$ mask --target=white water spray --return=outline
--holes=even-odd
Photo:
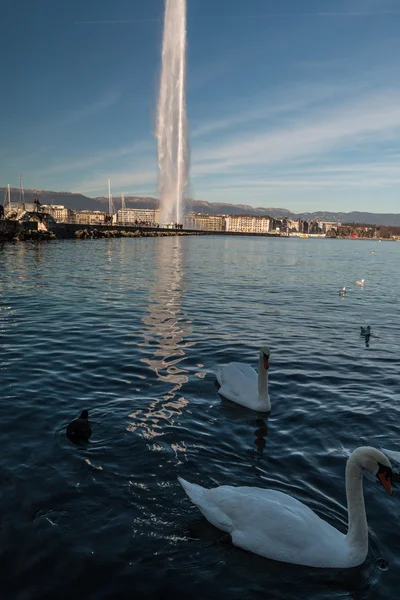
[[[182,223],[184,211],[184,191],[188,180],[189,160],[187,133],[186,96],[186,0],[166,0],[162,52],[162,67],[158,105],[157,126],[159,178],[159,189],[161,216],[161,223]]]

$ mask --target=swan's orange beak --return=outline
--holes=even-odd
[[[263,363],[264,367],[266,370],[269,369],[269,355],[268,357],[265,353],[263,356]]]
[[[392,495],[392,488],[390,479],[387,478],[387,473],[383,472],[379,473],[378,474],[378,478],[380,482],[383,486],[387,492],[388,494]]]

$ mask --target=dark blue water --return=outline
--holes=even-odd
[[[0,587],[2,600],[41,600],[79,597],[92,600],[136,598],[247,599],[385,599],[398,597],[400,557],[400,489],[391,497],[371,478],[365,478],[364,487],[370,533],[370,553],[363,567],[341,571],[320,570],[275,562],[217,543],[221,534],[204,520],[177,483],[177,474],[206,486],[225,484],[269,487],[293,494],[343,531],[346,525],[344,471],[346,458],[355,447],[366,444],[400,450],[400,378],[399,273],[400,243],[216,237],[188,238],[124,239],[7,245],[0,248],[0,440]],[[237,359],[256,366],[261,343],[271,345],[270,394],[273,408],[269,420],[219,398],[213,373],[218,365]],[[74,446],[65,436],[66,424],[84,409],[90,410],[94,433],[88,446]],[[359,334],[359,326],[371,324],[373,335],[368,349]],[[349,292],[343,299],[337,293],[344,284]],[[366,280],[364,290],[354,284],[360,277]],[[378,568],[381,557],[388,563],[388,570]]]

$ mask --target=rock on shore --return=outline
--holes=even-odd
[[[132,237],[155,237],[174,236],[197,235],[201,235],[201,232],[187,232],[178,230],[164,231],[158,231],[150,230],[152,231],[138,229],[134,231],[118,230],[85,229],[75,231],[75,237],[79,239],[90,239],[109,238]]]

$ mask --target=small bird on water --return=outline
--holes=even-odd
[[[365,337],[367,335],[371,335],[371,328],[369,325],[366,327],[361,326],[360,329],[360,335]]]
[[[371,327],[369,326],[366,327],[360,326],[360,336],[364,337],[366,347],[369,347],[369,343],[371,335]]]
[[[360,279],[362,280],[356,281],[356,284],[363,287],[364,285],[365,280],[364,279]]]
[[[344,287],[339,291],[339,295],[344,296],[346,293],[346,288]]]
[[[91,435],[92,431],[91,426],[88,420],[88,410],[83,410],[80,417],[70,422],[67,428],[66,434],[69,439],[74,442],[83,442],[88,441]]]

